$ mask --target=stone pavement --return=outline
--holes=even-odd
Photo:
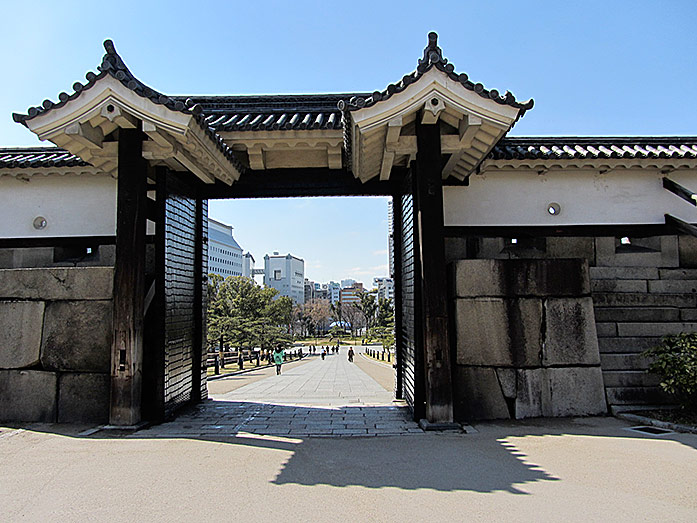
[[[324,360],[315,355],[306,363],[285,368],[280,377],[267,370],[271,375],[263,379],[250,375],[248,384],[225,393],[211,395],[212,401],[205,402],[180,415],[173,421],[139,431],[128,437],[137,438],[159,438],[203,436],[227,437],[243,434],[296,437],[417,435],[424,434],[413,420],[404,404],[393,400],[393,391],[387,390],[358,366],[347,361],[346,348],[342,348],[339,354],[330,355]],[[377,367],[370,372],[388,374],[393,372],[389,366],[366,362]],[[224,387],[224,380],[216,380],[217,391]],[[235,379],[245,379],[243,374]]]

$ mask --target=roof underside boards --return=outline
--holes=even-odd
[[[229,184],[238,178],[243,167],[232,150],[206,122],[201,107],[189,100],[184,101],[166,96],[145,85],[132,74],[116,51],[112,42],[108,39],[104,44],[106,52],[98,69],[99,73],[90,72],[86,74],[87,84],[75,82],[72,93],[61,93],[57,102],[45,100],[40,107],[31,107],[26,114],[13,114],[13,119],[26,126],[44,140],[49,140],[96,166],[115,174],[117,162],[116,144],[107,137],[120,128],[135,128],[141,126],[150,139],[144,146],[144,158],[157,163],[166,163],[175,170],[189,170],[210,184],[217,178]]]

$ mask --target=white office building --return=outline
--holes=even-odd
[[[209,217],[208,222],[208,272],[218,274],[224,277],[233,276],[243,276],[243,253],[242,249],[233,237],[233,227],[220,222]]]
[[[377,290],[377,298],[380,299],[380,298],[394,300],[394,282],[392,278],[383,277],[379,278],[375,277],[373,281],[374,282],[374,286]]]
[[[248,252],[243,255],[242,260],[242,276],[246,277],[253,278],[254,274],[254,266],[255,262],[254,258],[251,253]]]
[[[264,258],[264,284],[270,287],[277,289],[282,296],[288,296],[297,304],[303,304],[305,301],[304,278],[304,260],[293,256],[290,254],[280,256],[278,252],[274,252],[271,256],[267,254]]]

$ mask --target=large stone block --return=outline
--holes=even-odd
[[[617,336],[617,324],[613,322],[596,322],[596,328],[597,336],[600,338],[609,337],[613,337]]]
[[[451,264],[451,269],[454,297],[495,297],[504,295],[504,281],[503,266],[499,260],[484,259],[480,260],[460,260]]]
[[[562,259],[548,260],[513,260],[505,261],[505,286],[508,296],[514,297],[523,296],[578,296],[590,294],[590,284],[587,259]]]
[[[596,329],[593,310],[593,303],[590,297],[584,298],[548,298],[545,302],[545,310],[546,326],[542,362],[544,366],[581,364],[588,365],[596,365],[600,363]]]
[[[55,422],[57,411],[57,373],[34,370],[0,370],[0,420],[7,421]]]
[[[513,362],[510,349],[511,344],[508,326],[508,310],[505,300],[498,298],[480,298],[476,299],[459,299],[455,301],[456,351],[458,364],[465,365],[511,366]]]
[[[599,338],[598,341],[601,355],[608,353],[640,353],[660,343],[660,337],[625,337],[621,338]]]
[[[679,269],[657,269],[661,280],[697,280],[697,269],[689,269],[681,268]]]
[[[595,252],[594,239],[591,237],[547,237],[546,253],[549,258],[574,258],[585,259],[592,263],[594,262]]]
[[[516,419],[520,419],[550,415],[543,410],[549,403],[549,388],[547,384],[546,369],[523,369],[517,370],[517,395],[515,403],[515,415]]]
[[[652,293],[679,294],[697,293],[697,280],[687,280],[667,279],[665,280],[656,280],[648,282],[648,291]]]
[[[550,391],[550,405],[542,410],[547,414],[554,417],[595,415],[607,413],[607,407],[601,371],[600,367],[572,367],[570,368],[553,368],[545,369],[548,377],[548,384]]]
[[[691,309],[680,309],[680,314],[679,319],[684,322],[697,322],[697,309]]]
[[[680,267],[693,268],[697,267],[697,238],[690,236],[684,236],[682,235],[678,237],[679,251]]]
[[[455,405],[455,414],[458,419],[471,420],[498,419],[507,419],[511,417],[496,374],[496,369],[483,367],[465,367],[457,366],[456,371],[454,388],[456,392]]]
[[[510,351],[514,367],[536,367],[541,365],[543,348],[542,329],[543,306],[540,298],[520,298],[506,301],[508,313],[508,329],[510,341]]]
[[[647,387],[658,386],[661,380],[658,375],[638,370],[631,371],[629,370],[621,370],[607,371],[603,370],[603,379],[605,387]]]
[[[604,279],[614,280],[618,279],[623,280],[640,280],[659,279],[659,272],[657,268],[653,267],[591,267],[589,268],[591,280],[599,280]]]
[[[50,303],[46,306],[41,357],[41,363],[45,369],[68,371],[110,372],[110,356],[112,337],[112,301],[103,301],[75,301]]]
[[[658,387],[606,387],[607,401],[610,405],[655,405],[676,403],[674,398],[673,398]]]
[[[651,322],[672,321],[680,321],[680,311],[678,308],[662,307],[621,307],[609,308],[595,307],[595,318],[597,322],[642,322],[647,321]]]
[[[38,363],[40,355],[42,326],[44,311],[44,302],[34,302],[22,301],[20,302],[0,302],[0,368],[15,369],[29,367]]]
[[[591,283],[591,289],[594,293],[599,292],[607,292],[622,293],[626,292],[635,293],[647,292],[647,281],[643,280],[593,280]]]
[[[58,422],[80,422],[107,423],[109,418],[110,392],[110,379],[109,374],[81,373],[65,373],[60,375],[59,383]]]
[[[618,333],[619,337],[659,337],[667,335],[673,335],[683,333],[697,332],[697,323],[686,323],[682,322],[670,323],[617,323]]]
[[[0,298],[20,299],[61,300],[103,300],[112,298],[113,280],[113,267],[70,267],[63,268],[0,269]]]
[[[601,354],[601,367],[603,371],[620,370],[647,370],[650,362],[649,359],[641,355],[641,353],[631,354],[615,353],[617,354]]]
[[[597,293],[593,292],[593,298],[594,304],[599,307],[622,307],[647,306],[692,308],[697,306],[697,294],[658,294],[636,293]]]

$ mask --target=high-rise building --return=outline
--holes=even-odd
[[[208,222],[208,271],[225,277],[232,276],[243,276],[243,253],[242,249],[233,237],[233,227],[213,219],[209,217]]]
[[[394,282],[392,278],[383,277],[381,278],[374,278],[374,285],[377,290],[377,298],[380,299],[380,298],[394,300]]]
[[[346,279],[341,280],[341,289],[352,286],[353,285],[356,283],[356,280],[348,278]]]
[[[347,304],[351,304],[360,302],[359,293],[364,291],[363,284],[359,282],[355,282],[352,286],[345,287],[340,290],[340,301],[342,305]]]
[[[305,302],[304,275],[304,260],[293,256],[290,254],[280,256],[278,252],[274,252],[271,256],[267,254],[264,258],[264,284],[270,287],[277,289],[282,296],[288,296],[297,304],[302,304]]]
[[[341,290],[340,284],[332,281],[330,281],[327,285],[328,294],[328,298],[331,303],[334,304],[338,302],[340,297],[340,288]]]

